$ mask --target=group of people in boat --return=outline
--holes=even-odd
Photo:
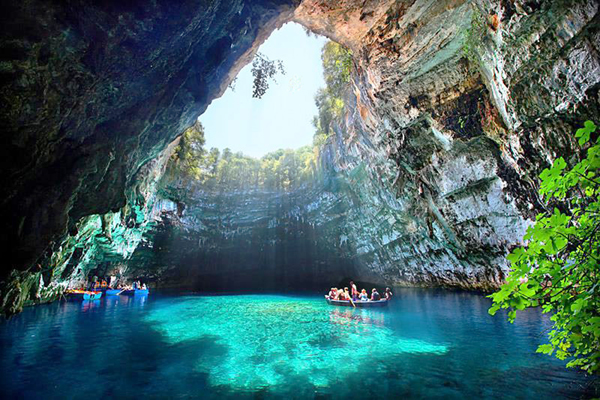
[[[353,301],[378,301],[384,299],[390,301],[393,295],[393,294],[389,287],[386,288],[383,297],[379,293],[376,288],[372,288],[370,296],[364,288],[359,292],[358,288],[354,282],[350,281],[350,289],[346,287],[339,289],[335,287],[331,288],[329,293],[325,297],[330,300]]]
[[[148,289],[146,284],[144,283],[142,284],[139,280],[134,282],[133,283],[131,288],[134,290],[146,290]]]
[[[97,277],[93,277],[92,281],[88,285],[88,290],[92,291],[96,291],[108,289],[129,290],[147,290],[148,288],[144,282],[143,284],[138,280],[133,282],[131,285],[115,284],[114,279],[107,280],[107,279],[98,280]],[[108,283],[110,281],[112,285]]]

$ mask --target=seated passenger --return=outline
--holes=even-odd
[[[362,301],[368,301],[368,297],[367,293],[365,289],[362,289],[359,300]]]
[[[372,290],[371,297],[370,301],[378,301],[382,298],[381,297],[376,288],[373,288]]]
[[[147,290],[147,286],[144,282],[144,284],[142,284],[142,290]]]
[[[331,291],[325,296],[327,299],[334,299],[336,296],[336,294],[333,287],[329,290]]]
[[[344,294],[345,300],[350,300],[351,298],[351,297],[348,287],[345,287],[344,290]]]
[[[389,301],[392,298],[393,294],[390,289],[389,286],[387,289],[386,287],[385,295],[385,299]]]

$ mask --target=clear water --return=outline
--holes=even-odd
[[[0,322],[0,393],[2,398],[79,398],[86,396],[173,398],[278,398],[336,398],[363,395],[379,398],[577,398],[590,394],[589,379],[577,371],[565,369],[563,362],[534,352],[550,327],[549,321],[537,311],[522,313],[513,326],[500,316],[490,317],[487,313],[489,300],[474,294],[428,290],[399,290],[389,309],[353,309],[328,306],[321,296],[290,296],[276,295],[111,297],[95,302],[65,302],[31,308],[10,320]]]

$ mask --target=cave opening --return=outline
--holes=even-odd
[[[342,222],[347,205],[333,202],[330,210],[321,213],[317,204],[335,193],[336,175],[323,156],[335,137],[333,124],[340,119],[350,85],[351,52],[336,42],[329,41],[296,23],[289,22],[273,32],[257,51],[252,62],[242,69],[229,85],[223,96],[215,100],[193,125],[185,131],[174,148],[158,186],[157,205],[153,211],[156,223],[142,235],[141,244],[127,261],[126,276],[160,288],[174,287],[211,292],[263,292],[322,291],[332,285],[341,286],[355,271],[351,245],[344,238]],[[115,264],[106,263],[104,268],[91,271],[99,276],[116,276]]]

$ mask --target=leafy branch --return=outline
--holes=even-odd
[[[597,129],[593,122],[586,121],[584,127],[575,132],[579,145],[586,149],[587,157],[569,169],[563,157],[556,159],[551,168],[545,169],[541,174],[540,194],[548,204],[556,205],[553,211],[537,215],[535,225],[529,228],[524,238],[528,242],[526,246],[517,248],[507,257],[512,266],[506,282],[499,291],[491,295],[493,304],[489,311],[492,316],[500,309],[508,309],[508,319],[513,323],[517,311],[532,307],[541,306],[543,311],[552,313],[553,328],[548,335],[549,343],[538,346],[537,352],[555,356],[562,360],[570,358],[567,367],[578,367],[590,373],[600,373],[600,199],[600,184],[596,178],[600,169],[600,141],[590,142],[592,135]]]
[[[275,78],[277,74],[286,75],[282,60],[271,60],[261,53],[257,53],[252,63],[251,72],[253,76],[253,92],[252,96],[255,98],[261,98],[265,94],[269,87],[269,82],[271,79],[276,82]]]

